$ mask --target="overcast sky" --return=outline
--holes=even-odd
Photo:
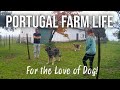
[[[37,14],[47,14],[45,15],[50,14],[53,12],[51,11],[12,11],[12,14],[34,14],[32,15]]]

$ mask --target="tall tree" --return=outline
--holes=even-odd
[[[10,11],[0,11],[0,27],[5,27],[6,25],[6,15],[12,15],[12,12]],[[10,25],[10,27],[11,27],[11,26]]]
[[[58,26],[59,27],[53,30],[51,33],[51,37],[50,37],[49,42],[51,42],[52,41],[53,36],[55,34],[55,32],[57,32],[63,35],[64,37],[68,37],[69,40],[68,34],[63,33],[66,31],[67,28],[68,27],[64,26],[64,28],[62,28],[62,26],[61,26],[62,15],[67,15],[68,16],[68,15],[74,16],[74,15],[79,15],[80,11],[54,11],[52,12],[56,16],[57,22],[56,22]],[[66,24],[65,25],[66,25]]]
[[[118,32],[118,39],[120,39],[120,29]]]
[[[119,41],[120,39],[120,11],[116,11],[118,16],[118,20],[113,24],[114,28],[118,29],[119,30],[114,33],[113,34],[113,35],[118,37]]]

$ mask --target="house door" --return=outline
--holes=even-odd
[[[79,39],[79,35],[80,34],[76,33],[76,38],[77,42]]]

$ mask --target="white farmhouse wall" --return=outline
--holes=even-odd
[[[70,38],[70,41],[76,40],[76,35],[78,32],[78,37],[79,35],[78,40],[85,40],[85,31],[82,31],[78,29],[73,29],[69,28],[65,33],[69,35],[69,39],[66,37],[65,37],[62,35],[56,32],[53,37],[52,41],[61,42],[61,41],[64,42],[69,41]]]
[[[31,28],[27,27],[29,28],[21,28],[20,36],[21,42],[26,42],[26,34],[28,34],[28,41],[31,43],[33,43],[33,33],[35,32],[35,28],[29,27]]]
[[[69,39],[66,37],[65,37],[62,35],[56,32],[53,37],[52,41],[57,42],[66,42],[76,40],[76,35],[78,32],[78,37],[79,35],[78,40],[85,40],[85,31],[80,30],[78,29],[74,29],[68,28],[68,29],[65,33],[69,35]],[[21,38],[20,37],[21,41],[22,42],[26,42],[26,34],[28,34],[30,44],[31,43],[33,43],[33,33],[35,32],[35,28],[21,28],[20,36]]]

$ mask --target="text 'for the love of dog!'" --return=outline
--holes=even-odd
[[[46,75],[57,74],[55,75],[60,74],[58,75],[65,74],[67,75],[72,74],[81,74],[79,73],[86,74],[92,74],[90,75],[95,76],[97,74],[98,68],[97,66],[97,68],[93,68],[92,70],[86,66],[80,67],[83,65],[79,65],[79,66],[73,69],[67,68],[60,68],[57,66],[56,66],[53,68],[48,68],[45,66],[38,68],[34,68],[30,66],[27,66],[26,74],[31,74],[29,75],[38,74],[48,74]],[[82,69],[82,73],[81,71]]]

